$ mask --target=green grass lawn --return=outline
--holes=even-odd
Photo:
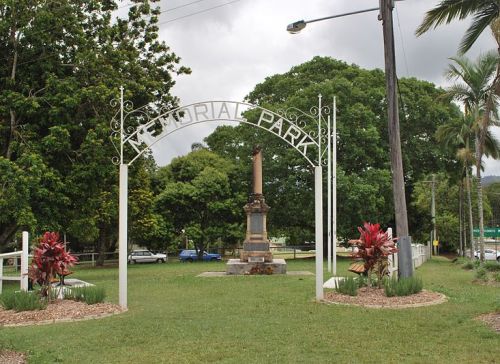
[[[499,362],[500,336],[473,318],[482,313],[493,311],[500,297],[498,288],[475,285],[471,283],[473,273],[463,270],[444,259],[434,259],[418,269],[417,274],[424,280],[424,288],[445,293],[450,300],[442,305],[402,310],[374,309],[314,303],[314,276],[239,276],[208,278],[195,277],[203,271],[225,271],[224,263],[173,263],[129,266],[129,312],[117,316],[96,320],[17,328],[0,328],[0,347],[27,352],[31,363],[488,363]],[[112,302],[118,302],[118,268],[79,268],[73,276],[105,287]],[[288,261],[288,270],[314,270],[314,260]],[[347,269],[348,261],[340,261],[339,275]],[[14,289],[10,283],[6,289]]]

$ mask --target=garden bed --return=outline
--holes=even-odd
[[[382,289],[367,287],[358,288],[358,296],[353,296],[345,295],[334,291],[326,293],[324,302],[338,304],[353,305],[374,308],[408,308],[425,306],[439,304],[446,302],[446,296],[440,293],[423,290],[421,292],[407,296],[399,296],[387,297]]]
[[[12,310],[5,310],[0,307],[0,326],[8,327],[9,326],[22,326],[46,324],[60,322],[76,321],[106,317],[112,315],[121,313],[125,311],[119,305],[108,303],[100,303],[89,305],[85,303],[69,300],[57,300],[48,305],[45,310],[40,310],[16,312]]]
[[[22,364],[26,363],[26,355],[23,353],[18,352],[10,350],[0,350],[0,364]]]
[[[491,327],[495,332],[500,334],[500,312],[493,312],[495,313],[484,314],[476,318],[481,321],[482,321],[487,324],[487,326]]]

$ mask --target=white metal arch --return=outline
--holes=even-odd
[[[318,106],[311,109],[309,114],[294,108],[278,113],[259,106],[243,102],[225,101],[209,101],[196,103],[158,112],[151,116],[145,106],[134,110],[132,103],[123,99],[123,87],[120,87],[120,101],[112,100],[111,105],[120,108],[111,120],[111,137],[118,154],[111,160],[120,167],[119,190],[119,303],[123,308],[127,308],[127,252],[128,230],[128,167],[138,158],[170,134],[190,126],[205,122],[218,121],[245,123],[265,130],[279,137],[299,152],[314,169],[315,179],[315,217],[316,269],[316,300],[323,300],[323,206],[322,167],[328,165],[328,270],[331,271],[331,263],[333,254],[333,274],[336,275],[336,260],[335,247],[336,237],[335,190],[332,198],[332,185],[335,186],[335,165],[331,165],[336,158],[336,151],[333,160],[331,151],[332,139],[335,151],[335,129],[331,128],[330,108],[322,106],[322,96],[318,95]],[[258,120],[248,121],[242,114],[251,109],[261,110]],[[124,162],[124,148],[128,144],[137,154],[128,162]],[[317,131],[308,132],[303,129],[311,120],[316,123]],[[126,127],[124,121],[134,119],[135,127]],[[334,98],[333,109],[333,120],[334,126],[336,121],[336,107]],[[119,139],[119,147],[114,143]],[[327,128],[322,128],[322,124],[326,124]],[[324,143],[327,148],[321,148]],[[332,179],[332,168],[334,175]]]

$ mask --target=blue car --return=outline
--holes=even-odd
[[[182,262],[192,262],[198,260],[198,256],[196,252],[196,250],[183,250],[179,255],[179,260]],[[203,252],[203,261],[221,261],[221,254]]]

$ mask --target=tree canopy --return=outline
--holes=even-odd
[[[118,97],[120,84],[127,90],[126,97],[138,105],[153,103],[175,106],[178,100],[170,94],[175,73],[188,73],[189,69],[178,66],[179,59],[158,36],[158,21],[159,9],[154,7],[155,1],[134,1],[125,18],[115,18],[116,2],[108,0],[71,0],[52,1],[2,0],[0,4],[0,53],[3,59],[0,63],[0,183],[0,205],[2,209],[0,220],[0,249],[4,249],[19,229],[24,228],[37,233],[47,229],[68,232],[75,247],[83,243],[98,241],[100,250],[113,245],[117,219],[117,168],[109,161],[115,152],[109,140],[109,123],[114,112],[109,103],[111,99]],[[137,163],[131,172],[131,180],[142,175],[141,170],[147,168],[145,163]],[[147,198],[142,193],[140,198],[133,192],[130,200]]]
[[[348,238],[356,235],[355,227],[364,221],[381,222],[384,226],[393,225],[392,200],[386,116],[384,75],[381,70],[367,70],[326,57],[315,57],[310,61],[294,67],[288,72],[271,76],[254,88],[246,98],[248,102],[274,110],[286,110],[293,107],[306,111],[317,105],[317,94],[323,95],[323,103],[331,103],[333,96],[337,96],[337,159],[338,233],[340,237]],[[270,234],[288,236],[290,243],[300,244],[313,238],[314,214],[313,173],[300,154],[270,133],[245,125],[234,127],[222,126],[204,140],[209,149],[229,159],[233,160],[243,177],[242,182],[247,188],[250,180],[249,160],[253,146],[259,144],[263,146],[264,160],[264,195],[272,209],[269,215]],[[400,80],[401,134],[407,194],[411,196],[413,184],[428,173],[441,170],[454,171],[456,163],[434,139],[434,133],[439,126],[462,115],[456,106],[439,98],[444,92],[430,83],[411,78]],[[420,230],[420,215],[414,210],[409,221],[413,230]],[[258,117],[256,113],[249,111],[246,118]]]

